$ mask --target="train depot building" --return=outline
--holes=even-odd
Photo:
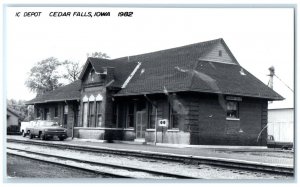
[[[68,136],[87,139],[133,141],[152,143],[204,145],[229,145],[266,146],[267,136],[267,117],[268,101],[283,100],[283,97],[272,90],[246,70],[239,64],[225,43],[223,38],[144,54],[113,59],[88,58],[78,80],[70,84],[35,98],[26,104],[34,105],[36,119],[51,120],[57,121],[68,129]]]

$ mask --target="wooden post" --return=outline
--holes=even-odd
[[[119,103],[116,103],[116,128],[119,128]]]
[[[154,144],[156,145],[157,141],[157,107],[155,107],[155,140]]]

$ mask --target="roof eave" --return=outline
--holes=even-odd
[[[80,80],[83,78],[83,74],[84,75],[89,63],[92,63],[90,61],[90,57],[88,57],[86,62],[80,74],[78,79]]]
[[[38,101],[34,102],[29,102],[31,101],[24,103],[27,105],[41,104],[55,102],[62,102],[69,101],[80,100],[80,97],[76,97],[78,98],[63,99],[51,100]]]
[[[245,97],[249,97],[261,99],[265,99],[269,101],[278,101],[286,99],[281,96],[276,97],[264,96],[257,96],[248,94],[244,94],[228,93],[215,92],[205,91],[186,90],[177,90],[175,91],[169,91],[169,93],[180,92],[189,92],[206,93],[216,94],[229,95]],[[114,94],[114,97],[131,96],[135,96],[149,94],[165,94],[163,90],[159,91],[147,92],[133,93],[129,93],[119,94],[121,93]]]
[[[11,109],[7,107],[7,110],[14,115],[19,118],[23,117],[21,116],[17,113],[15,112],[17,111],[14,111]]]
[[[225,48],[229,53],[229,54],[233,59],[238,66],[239,64],[237,60],[231,51],[228,46],[225,42],[223,38],[220,39],[222,44],[223,44]]]

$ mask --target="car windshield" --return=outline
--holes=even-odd
[[[54,126],[60,126],[56,123],[55,123],[51,122],[53,123],[45,122],[40,124],[42,126],[49,126],[47,127]]]

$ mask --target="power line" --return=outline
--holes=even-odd
[[[274,74],[277,79],[278,77],[278,81],[279,80],[288,88],[294,93],[293,89],[292,89],[284,82],[275,74]]]

